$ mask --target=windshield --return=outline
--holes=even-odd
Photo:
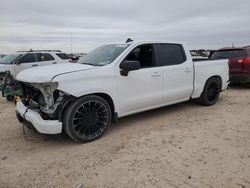
[[[126,48],[130,45],[126,44],[110,44],[112,45],[107,45],[101,46],[95,49],[90,52],[85,56],[78,61],[77,63],[85,64],[89,64],[95,66],[103,66],[112,63]]]
[[[212,55],[211,59],[226,59],[237,58],[241,58],[246,56],[246,51],[242,49],[236,49],[234,50],[221,50],[216,52]]]
[[[4,57],[1,59],[0,58],[0,63],[3,64],[12,64],[13,62],[14,61],[22,55],[20,54],[12,54],[8,55]]]

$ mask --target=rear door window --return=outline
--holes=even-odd
[[[165,66],[176,65],[184,63],[186,60],[186,58],[184,50],[182,46],[183,45],[175,44],[157,44],[157,48],[159,60],[159,65],[161,66]]]
[[[37,60],[35,54],[27,54],[25,55],[18,60],[18,61],[20,64],[23,63],[30,63],[37,62]]]
[[[61,59],[65,60],[70,59],[67,54],[63,53],[56,53],[57,56]]]
[[[211,59],[226,59],[239,58],[246,57],[247,53],[246,54],[246,50],[242,49],[243,50],[239,49],[241,50],[237,49],[238,50],[234,49],[236,50],[221,50],[217,51],[212,55]]]
[[[51,61],[55,60],[53,56],[48,53],[40,53],[39,55],[39,59],[40,63],[42,61]]]

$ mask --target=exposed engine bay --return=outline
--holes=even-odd
[[[23,89],[24,87],[24,91],[23,95],[21,99],[22,101],[28,108],[33,110],[39,113],[43,119],[52,120],[56,119],[60,120],[61,118],[61,113],[63,109],[74,97],[61,91],[57,90],[58,83],[54,82],[44,83],[27,83],[21,82]]]

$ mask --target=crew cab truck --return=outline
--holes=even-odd
[[[22,71],[17,77],[24,87],[23,99],[17,102],[16,110],[19,121],[29,127],[34,127],[38,132],[46,134],[57,134],[63,131],[76,142],[89,142],[101,137],[110,125],[112,120],[125,116],[152,109],[185,101],[192,99],[198,99],[200,103],[206,106],[210,106],[216,103],[219,97],[221,91],[226,90],[229,78],[228,60],[223,60],[207,61],[193,62],[188,48],[185,43],[180,42],[150,41],[144,41],[140,42],[133,42],[122,44],[112,44],[101,46],[89,53],[76,64],[66,64],[46,66],[29,70]]]

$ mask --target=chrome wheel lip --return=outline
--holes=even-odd
[[[109,120],[108,116],[109,112],[106,106],[102,103],[96,100],[89,100],[80,105],[75,111],[73,115],[72,122],[72,128],[75,134],[81,139],[87,140],[91,140],[96,138],[102,134],[108,125],[109,124]],[[79,118],[79,114],[81,114],[80,116]]]

